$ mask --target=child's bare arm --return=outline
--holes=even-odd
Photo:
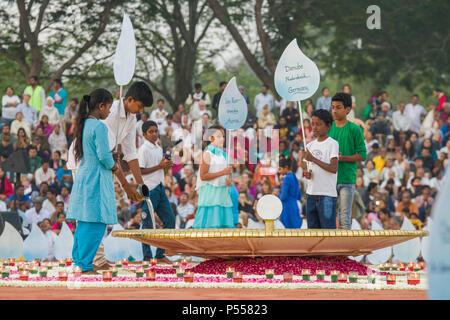
[[[322,161],[316,158],[307,150],[305,155],[305,159],[308,161],[310,161],[316,164],[323,169],[331,173],[337,173],[338,167],[338,159],[339,158],[335,157],[331,159],[329,164]]]

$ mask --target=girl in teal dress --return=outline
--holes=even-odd
[[[223,150],[224,138],[225,133],[222,127],[218,126],[212,126],[206,131],[209,136],[210,144],[203,153],[196,185],[199,194],[198,203],[198,208],[192,228],[235,228],[233,217],[233,204],[230,196],[228,193],[228,188],[231,184],[231,180],[228,176],[231,172],[231,167],[227,165],[227,158],[226,154]]]
[[[75,138],[75,157],[77,161],[81,160],[70,196],[67,219],[78,221],[74,236],[74,243],[72,253],[74,265],[81,268],[82,272],[95,273],[92,263],[108,224],[117,224],[117,215],[115,195],[113,184],[113,172],[118,170],[109,147],[107,126],[99,120],[106,119],[109,114],[113,99],[111,93],[104,89],[96,89],[89,95],[85,95],[80,103],[79,114],[76,121],[77,130]]]

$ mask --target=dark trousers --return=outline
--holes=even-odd
[[[150,199],[152,203],[154,210],[158,215],[163,224],[164,229],[175,229],[175,216],[173,212],[169,201],[166,195],[164,186],[160,184],[150,191]],[[144,201],[142,208],[143,215],[142,220],[141,229],[149,229],[153,228],[151,218],[148,207],[146,201]],[[142,244],[144,260],[147,261],[153,258],[150,246],[146,244]],[[155,258],[159,259],[164,257],[164,249],[158,248],[157,249]]]

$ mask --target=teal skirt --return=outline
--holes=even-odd
[[[228,187],[224,186],[220,187],[215,187],[209,184],[200,187],[199,192],[198,208],[192,228],[234,228],[235,226],[233,219],[232,203],[231,198],[228,194]]]

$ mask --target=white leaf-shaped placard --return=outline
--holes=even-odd
[[[12,258],[17,259],[21,257],[23,248],[23,240],[21,236],[17,230],[9,223],[5,220],[5,226],[3,232],[0,236],[0,259],[7,259]]]
[[[222,95],[219,103],[218,112],[218,117],[221,124],[225,129],[230,130],[235,130],[241,128],[244,124],[247,117],[247,104],[243,96],[238,89],[236,83],[235,76],[229,82]]]
[[[72,258],[72,252],[74,241],[74,237],[71,231],[66,222],[63,222],[63,224],[61,228],[61,231],[55,241],[54,247],[55,249],[55,258],[58,260],[63,259]]]
[[[114,237],[110,234],[103,240],[104,247],[104,251],[106,259],[110,261],[116,261],[124,259],[129,257],[129,250],[128,245],[129,243],[127,238]],[[123,228],[119,223],[113,226],[112,231],[123,230]]]
[[[114,77],[117,84],[121,86],[126,85],[130,82],[134,74],[136,62],[136,45],[133,27],[130,19],[128,15],[124,13],[121,32],[117,45],[114,58],[114,63],[113,67],[114,73]]]
[[[430,240],[430,236],[426,236],[421,239],[421,253],[423,258],[427,263],[429,260],[429,250]],[[429,233],[432,227],[432,220],[429,216],[427,223],[427,227],[426,225],[422,230],[427,230]]]
[[[285,49],[279,60],[275,71],[274,82],[276,90],[281,97],[288,101],[299,101],[307,99],[313,95],[317,91],[320,81],[320,74],[317,65],[301,51],[297,43],[296,39],[293,39]]]
[[[39,227],[35,224],[33,225],[30,233],[23,243],[23,251],[22,256],[28,261],[36,259],[40,259],[44,260],[48,256],[49,250],[48,240],[47,239]]]
[[[355,219],[352,219],[351,231],[352,230],[361,230],[361,226],[359,222]],[[354,257],[352,256],[347,257],[349,258],[356,261],[360,262],[364,257],[364,255]]]
[[[402,262],[408,263],[411,262],[415,262],[420,253],[420,238],[415,238],[408,241],[393,246],[393,253],[395,258]],[[412,231],[416,230],[414,226],[409,219],[405,217],[402,224],[401,230]]]
[[[450,170],[447,170],[444,180],[444,185],[437,196],[437,200],[434,205],[432,213],[433,224],[430,229],[429,260],[427,264],[428,269],[429,287],[429,291],[428,295],[430,299],[450,299],[450,213]]]
[[[388,247],[373,251],[371,254],[367,255],[367,258],[370,263],[375,265],[379,264],[384,263],[391,257],[392,253],[392,247]],[[372,220],[371,226],[372,226],[371,230],[383,230],[382,226],[376,221]]]

